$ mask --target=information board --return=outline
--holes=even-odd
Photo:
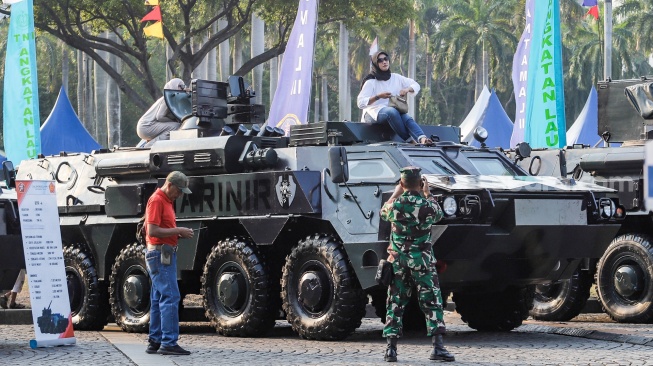
[[[54,181],[19,181],[15,183],[20,216],[21,228],[27,274],[28,278],[33,321],[35,333],[35,339],[30,341],[31,348],[73,344],[75,343],[65,270],[55,187]]]

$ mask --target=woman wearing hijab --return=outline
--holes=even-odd
[[[421,128],[408,113],[400,113],[397,109],[388,106],[389,98],[393,95],[405,96],[409,93],[417,94],[420,89],[419,84],[412,79],[390,72],[390,63],[388,54],[382,50],[372,56],[372,63],[370,73],[363,80],[360,93],[357,98],[358,107],[363,110],[362,117],[363,122],[375,124],[386,123],[404,140],[413,143],[432,144],[431,140],[426,136]]]
[[[168,140],[170,137],[170,132],[180,128],[180,123],[168,108],[163,97],[161,97],[151,106],[139,120],[137,124],[137,133],[140,138],[144,140],[137,146],[151,147],[155,141],[162,140]],[[164,90],[185,90],[185,84],[180,78],[173,78],[164,85]],[[143,141],[148,143],[143,145]]]

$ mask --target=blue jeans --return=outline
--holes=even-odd
[[[152,282],[149,336],[150,341],[158,343],[165,347],[172,347],[176,345],[179,337],[179,316],[178,311],[180,300],[180,295],[177,280],[176,252],[173,253],[170,266],[161,264],[161,253],[158,249],[146,252],[146,258],[147,268]]]
[[[411,136],[418,143],[420,138],[425,137],[423,130],[409,114],[400,114],[394,107],[383,107],[379,112],[376,121],[366,113],[365,116],[365,122],[375,124],[388,123],[395,133],[405,141],[408,141]]]

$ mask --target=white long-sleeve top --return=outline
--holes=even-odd
[[[363,110],[361,121],[365,121],[365,113],[367,113],[376,120],[379,110],[388,105],[389,99],[387,98],[382,98],[369,105],[369,99],[374,96],[385,92],[389,92],[393,95],[398,95],[401,89],[410,87],[414,90],[413,94],[415,95],[419,92],[420,88],[419,84],[411,78],[405,77],[399,74],[392,73],[390,79],[386,81],[382,81],[375,79],[366,80],[357,98],[357,104],[359,108]]]

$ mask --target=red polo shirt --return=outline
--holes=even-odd
[[[146,208],[146,224],[151,224],[156,225],[161,228],[176,228],[176,218],[173,203],[163,191],[159,187],[149,199]],[[178,242],[178,235],[161,238],[155,237],[151,237],[147,232],[146,239],[147,243],[153,245],[168,244],[174,246],[176,246]]]

